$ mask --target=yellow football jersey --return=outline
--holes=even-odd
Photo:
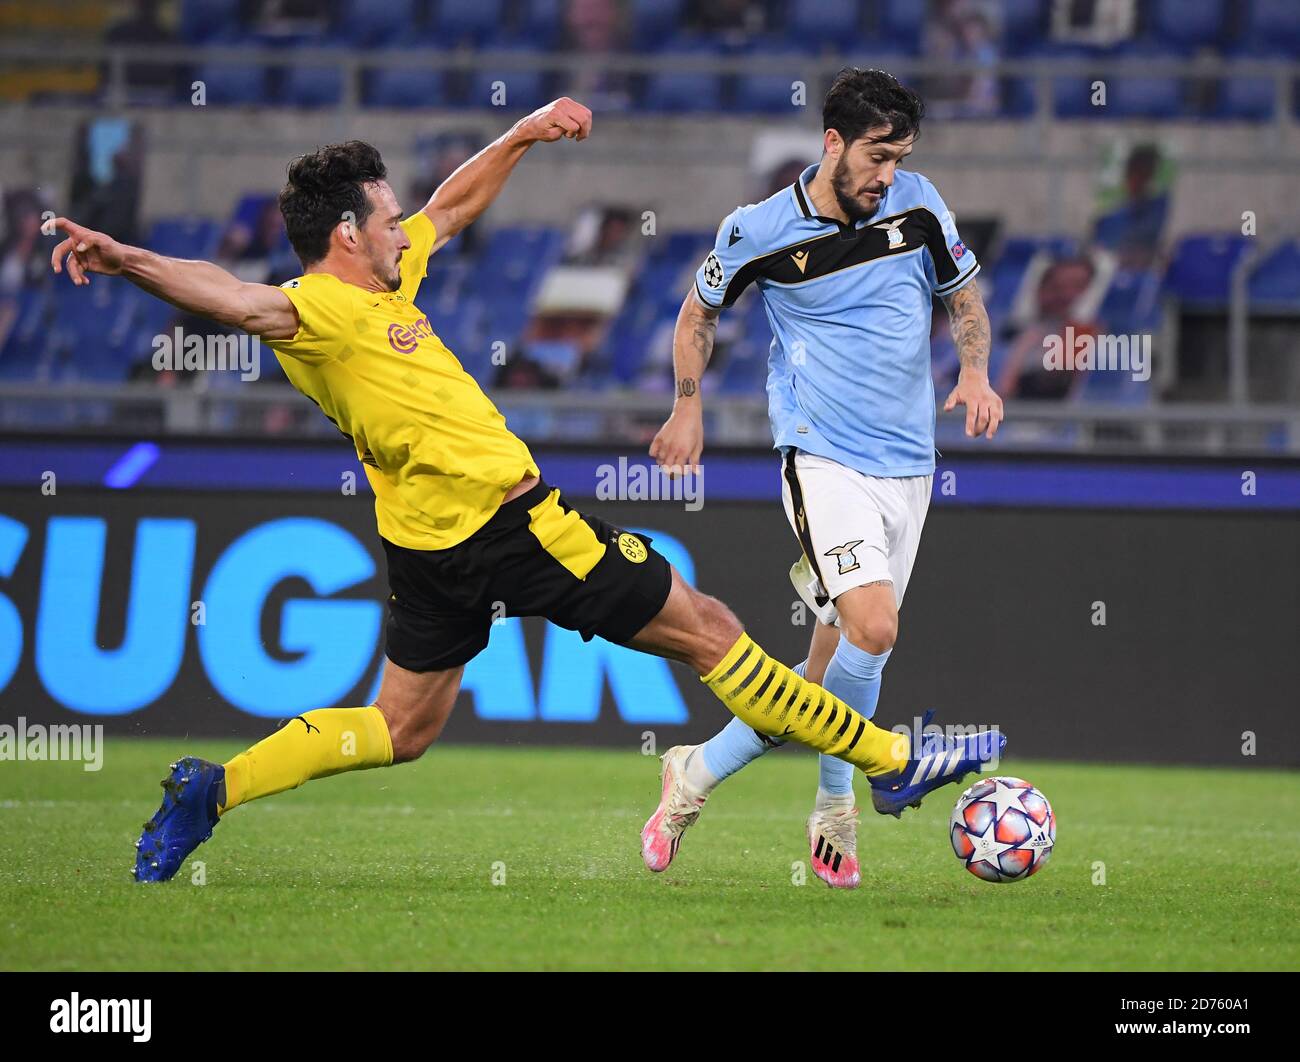
[[[324,273],[310,273],[281,286],[298,311],[300,326],[293,339],[268,341],[288,377],[353,442],[376,496],[376,514],[380,535],[397,545],[418,549],[446,549],[468,538],[492,517],[507,492],[523,478],[540,474],[527,446],[507,429],[503,416],[432,329],[429,320],[413,303],[437,234],[427,215],[419,213],[401,223],[413,245],[401,255],[401,288],[391,293],[372,293]]]

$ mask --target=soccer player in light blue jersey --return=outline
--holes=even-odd
[[[993,437],[1003,416],[1003,404],[988,382],[989,322],[975,279],[980,267],[959,236],[951,214],[929,179],[901,167],[919,132],[924,107],[920,98],[884,71],[849,68],[838,74],[823,104],[824,155],[791,186],[728,215],[681,308],[674,337],[675,408],[649,450],[659,464],[676,473],[697,467],[703,447],[701,378],[712,352],[718,315],[752,283],[758,287],[773,333],[767,389],[775,447],[782,452],[783,503],[803,553],[790,578],[818,617],[807,660],[797,669],[869,717],[876,711],[883,668],[897,638],[898,614],[927,513],[934,470],[935,399],[930,360],[931,301],[937,294],[947,307],[961,364],[959,379],[943,408],[966,407],[966,435]],[[735,719],[703,746],[676,746],[665,755],[662,802],[642,832],[643,857],[651,870],[665,870],[714,786],[779,743]],[[860,883],[852,766],[824,754],[808,835],[814,871],[832,887],[853,888]],[[896,815],[901,808],[872,793],[877,810]]]

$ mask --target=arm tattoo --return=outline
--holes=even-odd
[[[949,313],[952,333],[962,368],[987,374],[991,341],[989,320],[976,281],[972,280],[968,285],[944,299]]]
[[[679,381],[677,391],[678,397],[689,397],[695,394],[697,389],[696,381],[692,378],[688,377]]]
[[[691,332],[691,341],[696,352],[702,357],[703,363],[707,366],[713,350],[717,327],[717,318],[708,316],[697,312],[694,316]]]

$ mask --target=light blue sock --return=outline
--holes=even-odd
[[[892,650],[887,650],[880,654],[872,654],[853,645],[845,636],[841,635],[837,648],[827,668],[822,684],[825,689],[848,704],[869,720],[873,716],[879,700],[882,670]],[[851,795],[853,791],[853,777],[855,769],[851,763],[822,753],[819,758],[819,787],[824,794],[835,796]]]
[[[772,738],[765,740],[739,718],[733,716],[728,725],[701,747],[704,765],[718,783],[733,774],[774,747],[785,742]],[[806,660],[791,669],[802,677],[807,664]]]

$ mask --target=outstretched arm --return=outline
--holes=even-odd
[[[703,422],[700,380],[712,354],[720,311],[701,302],[693,287],[682,304],[676,324],[673,343],[673,359],[676,384],[676,396],[672,413],[651,444],[650,455],[672,474],[697,470],[703,447]]]
[[[577,140],[584,140],[591,131],[592,115],[588,108],[567,97],[561,97],[517,122],[508,132],[458,167],[435,191],[423,211],[433,222],[437,233],[436,250],[475,220],[497,197],[514,167],[533,143],[551,142],[564,137]]]
[[[1003,418],[1003,402],[989,384],[988,373],[991,339],[989,319],[975,280],[971,280],[968,284],[944,299],[950,318],[951,328],[961,365],[957,383],[944,404],[944,412],[952,411],[959,403],[965,405],[967,411],[965,431],[969,437],[985,433],[987,438],[992,438]]]
[[[60,216],[50,224],[68,235],[52,252],[51,263],[55,274],[66,270],[76,286],[89,285],[91,273],[124,277],[142,289],[182,309],[271,340],[292,338],[298,330],[298,315],[290,299],[275,286],[246,283],[212,263],[164,257],[147,250],[119,243],[105,234],[84,227]]]

